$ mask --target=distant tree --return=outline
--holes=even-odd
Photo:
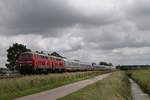
[[[26,46],[22,44],[15,43],[7,49],[7,58],[8,64],[7,62],[6,67],[10,69],[11,70],[17,69],[16,68],[16,62],[20,54],[23,52],[31,51],[31,50],[26,48]]]
[[[113,66],[113,64],[112,63],[108,63],[108,66]]]
[[[92,66],[95,66],[97,64],[94,62],[92,62]]]
[[[102,61],[104,62],[100,62],[99,65],[111,66],[114,64],[106,62]]]
[[[107,62],[100,62],[99,65],[108,65]]]

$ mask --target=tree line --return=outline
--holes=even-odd
[[[132,70],[141,69],[145,69],[150,68],[150,65],[119,65],[115,67],[117,68],[115,69],[126,70]]]

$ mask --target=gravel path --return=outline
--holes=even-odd
[[[15,100],[55,100],[62,97],[67,95],[80,89],[86,86],[94,83],[105,78],[111,74],[112,73],[107,73],[109,74],[105,74],[97,76],[93,78],[77,82],[67,85],[59,87],[54,89],[39,93],[28,96],[22,97]]]
[[[132,100],[150,100],[149,96],[147,95],[149,94],[145,94],[138,85],[139,84],[135,83],[131,78],[130,80],[131,86]]]

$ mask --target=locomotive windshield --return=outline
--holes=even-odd
[[[32,59],[32,54],[30,53],[22,53],[19,58],[19,60],[28,60]]]
[[[32,54],[28,53],[24,53],[20,55],[22,56],[21,57],[29,58],[32,57]]]

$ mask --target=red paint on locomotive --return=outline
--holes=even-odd
[[[54,70],[63,70],[64,68],[64,61],[60,58],[56,57],[43,54],[36,53],[30,52],[24,52],[26,53],[22,53],[19,58],[18,60],[19,68],[22,70],[26,70],[26,68],[28,68],[32,70],[35,69],[33,70],[39,69]]]

